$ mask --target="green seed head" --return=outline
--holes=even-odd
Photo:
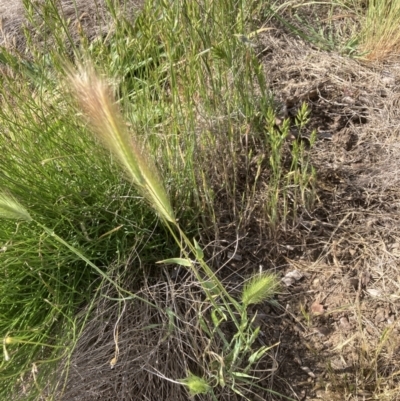
[[[279,287],[279,282],[277,278],[274,274],[268,273],[262,273],[264,274],[257,275],[251,278],[245,286],[243,290],[242,297],[242,301],[245,306],[248,306],[252,304],[257,304],[262,302],[271,297],[278,291]]]
[[[205,394],[209,392],[211,388],[207,382],[202,378],[190,373],[187,378],[183,379],[179,381],[186,386],[187,386],[189,392],[191,396],[194,396],[200,394]]]
[[[18,220],[33,221],[26,209],[21,206],[17,200],[10,195],[4,192],[0,192],[0,218],[10,219],[14,220]]]

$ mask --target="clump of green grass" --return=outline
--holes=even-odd
[[[45,82],[41,88],[24,70],[15,69],[12,77],[2,76],[0,122],[1,127],[0,186],[3,190],[1,216],[11,218],[1,222],[0,229],[0,259],[1,271],[0,292],[0,335],[5,346],[0,368],[1,381],[0,398],[9,399],[24,388],[25,396],[32,398],[46,386],[49,374],[58,362],[70,353],[79,330],[74,319],[79,307],[92,302],[110,263],[123,263],[134,245],[138,250],[142,261],[159,259],[168,255],[171,244],[163,229],[157,228],[158,220],[146,205],[138,192],[124,180],[119,165],[81,125],[76,123],[75,111],[62,102],[53,82]],[[132,275],[139,274],[139,268],[132,265]],[[23,204],[25,209],[17,208],[18,204]]]
[[[261,177],[269,177],[261,195],[268,202],[263,208],[273,230],[288,218],[290,206],[283,213],[278,210],[289,175],[281,171],[280,159],[285,147],[272,141],[276,133],[267,121],[273,120],[272,100],[263,71],[252,44],[238,39],[248,34],[252,17],[260,4],[256,1],[207,0],[203,2],[146,2],[135,21],[126,20],[118,7],[108,4],[114,23],[113,32],[90,43],[82,36],[79,48],[68,33],[68,25],[59,13],[54,0],[47,0],[41,9],[48,40],[37,42],[31,31],[26,32],[30,58],[2,51],[0,59],[13,73],[1,77],[0,124],[4,134],[0,138],[2,149],[0,183],[4,212],[17,221],[6,221],[0,228],[2,280],[0,284],[0,335],[3,339],[4,360],[0,365],[1,397],[7,399],[27,382],[38,391],[29,394],[32,399],[43,390],[54,361],[69,355],[79,332],[75,318],[77,306],[94,301],[102,279],[110,280],[108,269],[111,263],[124,264],[134,246],[143,262],[160,260],[189,267],[197,278],[212,309],[212,323],[201,322],[208,340],[223,343],[218,364],[209,359],[210,377],[203,377],[204,384],[191,390],[189,379],[182,382],[193,392],[212,392],[215,387],[227,385],[235,392],[243,391],[237,384],[243,378],[244,388],[254,382],[253,367],[270,347],[255,348],[259,330],[247,316],[247,306],[270,298],[278,288],[276,277],[262,274],[247,285],[241,297],[232,297],[206,261],[200,245],[190,238],[192,232],[212,228],[218,232],[215,193],[223,194],[228,208],[239,226],[261,190],[258,184]],[[87,59],[110,80],[107,84],[90,70],[83,69],[70,80],[89,124],[98,137],[92,137],[80,119],[71,99],[60,84],[71,71],[70,65]],[[294,150],[293,183],[302,195],[309,184],[310,168],[302,169],[304,149]],[[255,154],[260,162],[253,177],[250,162],[245,185],[242,178],[243,159],[252,160]],[[220,327],[229,318],[235,323],[236,333],[228,339]],[[249,127],[254,128],[250,142],[261,146],[243,146],[243,138],[248,135]],[[35,28],[32,6],[26,1],[28,17]],[[119,292],[123,291],[123,283],[113,281]],[[137,274],[137,266],[131,266],[132,274]]]
[[[289,119],[284,120],[280,127],[276,127],[276,115],[270,110],[266,113],[265,140],[265,152],[269,157],[268,169],[270,173],[265,211],[269,221],[271,236],[280,231],[278,227],[286,228],[296,223],[298,210],[302,208],[312,210],[314,200],[314,184],[316,177],[316,173],[309,161],[306,148],[314,145],[316,137],[316,131],[310,132],[308,146],[301,138],[302,133],[304,132],[309,121],[310,112],[306,103],[303,103],[295,118],[295,126],[300,139],[292,141],[289,151],[288,145],[291,123]],[[284,162],[288,157],[290,161],[290,168],[284,167]]]
[[[327,51],[336,51],[354,57],[360,57],[361,54],[358,48],[359,41],[357,37],[357,16],[358,8],[349,2],[337,0],[337,1],[324,2],[312,1],[308,2],[298,1],[276,3],[267,7],[269,13],[266,17],[275,19],[293,34],[310,43],[322,50]]]
[[[396,0],[372,0],[368,1],[358,0],[346,1],[336,0],[328,2],[284,2],[278,5],[267,7],[270,16],[275,18],[285,26],[289,31],[323,50],[330,51],[338,51],[343,54],[368,60],[384,60],[399,51],[399,36],[398,23],[400,12],[400,2]]]

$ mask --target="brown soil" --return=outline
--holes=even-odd
[[[311,128],[317,129],[319,138],[312,152],[312,163],[317,169],[317,204],[311,214],[302,216],[296,228],[287,236],[280,236],[279,245],[285,263],[277,267],[283,276],[289,272],[298,271],[302,277],[290,286],[278,299],[285,312],[267,309],[263,321],[266,338],[279,343],[276,351],[276,370],[273,374],[275,389],[298,400],[364,400],[369,399],[392,400],[400,398],[396,366],[400,356],[398,311],[399,287],[398,281],[399,255],[399,212],[399,122],[400,70],[396,62],[379,65],[367,65],[333,53],[322,52],[277,31],[263,34],[260,54],[275,95],[287,107],[289,115],[296,112],[303,100],[311,107]]]

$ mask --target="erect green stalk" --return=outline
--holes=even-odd
[[[77,74],[68,74],[75,95],[94,131],[103,142],[116,156],[129,174],[133,182],[149,203],[158,213],[174,237],[189,262],[190,255],[181,245],[181,240],[176,237],[173,227],[177,229],[187,248],[196,256],[196,249],[180,227],[176,220],[171,204],[153,161],[145,151],[143,147],[138,145],[137,140],[134,136],[128,133],[121,116],[112,100],[112,96],[107,84],[96,75],[91,67],[85,69],[81,68]],[[209,280],[215,285],[232,320],[238,326],[237,320],[230,305],[234,305],[235,309],[240,313],[243,308],[232,298],[206,262],[199,258],[198,262]],[[205,285],[196,267],[191,263],[192,270],[196,276],[213,305],[220,310],[213,300],[213,295]]]
[[[222,299],[224,305],[236,327],[240,326],[235,314],[232,310],[231,306],[232,304],[238,313],[241,314],[243,309],[241,305],[231,296],[212,270],[205,261],[197,257],[197,260],[206,276],[216,287],[219,291],[217,295]],[[165,222],[172,235],[179,246],[186,259],[190,262],[192,272],[194,273],[197,279],[202,285],[202,287],[205,292],[208,299],[217,310],[220,310],[220,308],[214,299],[216,297],[215,290],[211,291],[204,283],[204,278],[200,275],[198,270],[190,258],[190,254],[185,250],[173,229],[168,222]],[[181,229],[177,223],[175,227],[178,231],[181,238],[192,254],[196,256],[196,250],[193,244]]]

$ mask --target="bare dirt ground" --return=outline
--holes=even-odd
[[[225,240],[217,245],[223,262],[228,285],[234,290],[244,277],[260,268],[274,270],[284,279],[282,292],[277,298],[280,306],[266,304],[256,310],[264,344],[278,344],[260,366],[266,377],[259,384],[299,401],[326,400],[400,400],[399,366],[400,232],[399,202],[400,198],[400,68],[396,59],[380,64],[367,64],[332,53],[323,52],[277,29],[262,33],[256,49],[263,64],[273,93],[288,118],[294,117],[302,101],[306,101],[312,111],[310,129],[317,129],[318,139],[311,151],[311,161],[317,172],[316,193],[317,199],[313,210],[301,213],[296,226],[270,238],[265,222],[254,219],[239,239],[233,233],[232,225],[220,227],[220,237]],[[201,309],[201,297],[191,276],[165,271],[162,281],[149,274],[143,283],[141,295],[159,306],[162,311],[157,312],[140,303],[115,306],[115,302],[106,299],[96,307],[95,317],[86,327],[71,362],[68,381],[62,399],[69,401],[188,400],[185,389],[167,378],[185,377],[186,371],[205,359],[203,351],[206,345],[196,324],[196,311]],[[17,47],[23,48],[23,42],[11,38],[20,17],[19,4],[0,0],[0,13],[3,17],[1,42],[5,37]],[[278,400],[283,398],[269,393],[251,394],[253,400]],[[232,396],[223,391],[218,395],[220,400],[234,400]],[[173,312],[175,329],[171,331],[168,309]],[[229,252],[240,254],[240,260],[229,259]],[[116,363],[112,370],[110,364],[114,357]],[[135,258],[129,263],[140,263]]]
[[[25,51],[26,40],[23,31],[23,26],[32,26],[32,24],[25,19],[25,11],[22,0],[0,0],[0,45],[10,47],[17,49],[21,52]],[[76,1],[78,13],[76,13],[74,2],[66,0],[63,0],[61,9],[66,19],[70,19],[73,26],[71,30],[78,37],[78,25],[83,28],[89,38],[94,38],[96,34],[99,34],[101,30],[107,28],[104,24],[106,20],[101,7],[98,7],[99,2],[94,0],[80,0]],[[41,23],[40,12],[36,14],[35,20],[39,27]],[[37,9],[35,2],[32,2],[32,8]],[[104,2],[99,3],[104,5]]]

